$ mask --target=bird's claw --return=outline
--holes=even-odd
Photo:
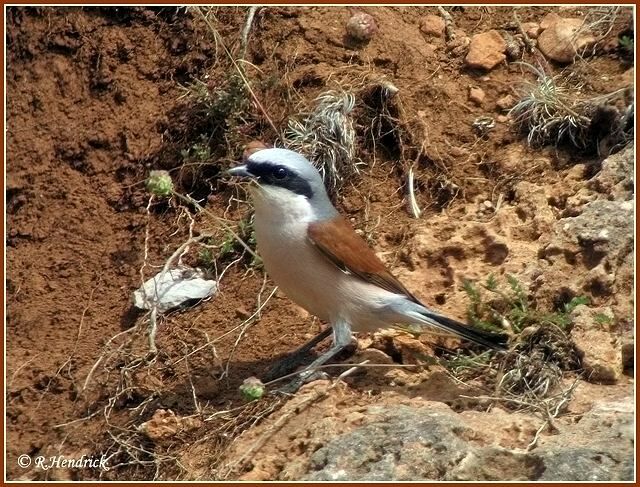
[[[314,371],[310,372],[304,372],[300,374],[294,379],[281,387],[274,391],[285,394],[294,394],[305,384],[317,380],[327,379],[329,376],[326,372],[320,371]]]

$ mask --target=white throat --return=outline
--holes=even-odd
[[[305,228],[308,223],[314,221],[315,215],[312,205],[307,198],[301,195],[297,195],[286,189],[270,186],[265,187],[252,187],[251,192],[253,197],[256,214],[256,221],[262,223],[268,223],[272,225],[304,224]]]

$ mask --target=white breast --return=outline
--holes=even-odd
[[[334,324],[339,318],[349,322],[354,330],[374,329],[387,325],[381,321],[378,305],[383,306],[392,294],[345,273],[332,264],[312,245],[307,236],[307,229],[310,222],[314,221],[313,211],[307,199],[301,196],[295,197],[287,190],[269,187],[254,190],[254,200],[256,213],[255,226],[258,251],[263,260],[265,268],[270,277],[290,299],[324,321]]]
[[[255,225],[258,252],[263,260],[265,268],[270,277],[288,297],[311,313],[326,321],[331,321],[332,316],[326,311],[332,308],[330,301],[336,301],[327,285],[335,278],[332,271],[321,260],[322,258],[307,240],[307,230],[309,222],[313,219],[312,209],[305,197],[293,197],[290,192],[277,188],[265,188],[260,191],[269,191],[268,196],[258,191],[253,192],[256,212]]]

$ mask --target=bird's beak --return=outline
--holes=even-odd
[[[251,178],[255,178],[255,177],[252,173],[247,170],[247,166],[245,165],[241,165],[230,169],[225,173],[227,174],[234,177]]]

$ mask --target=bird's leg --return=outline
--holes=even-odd
[[[292,372],[306,361],[307,356],[313,347],[332,334],[332,327],[327,327],[308,342],[293,352],[289,354],[280,360],[273,366],[269,370],[265,375],[262,382],[269,382]]]
[[[333,344],[331,348],[315,360],[307,367],[290,383],[278,390],[282,392],[293,393],[299,389],[304,383],[313,380],[317,373],[316,368],[324,364],[335,357],[351,343],[352,335],[351,329],[348,322],[340,321],[332,325],[333,333]]]

